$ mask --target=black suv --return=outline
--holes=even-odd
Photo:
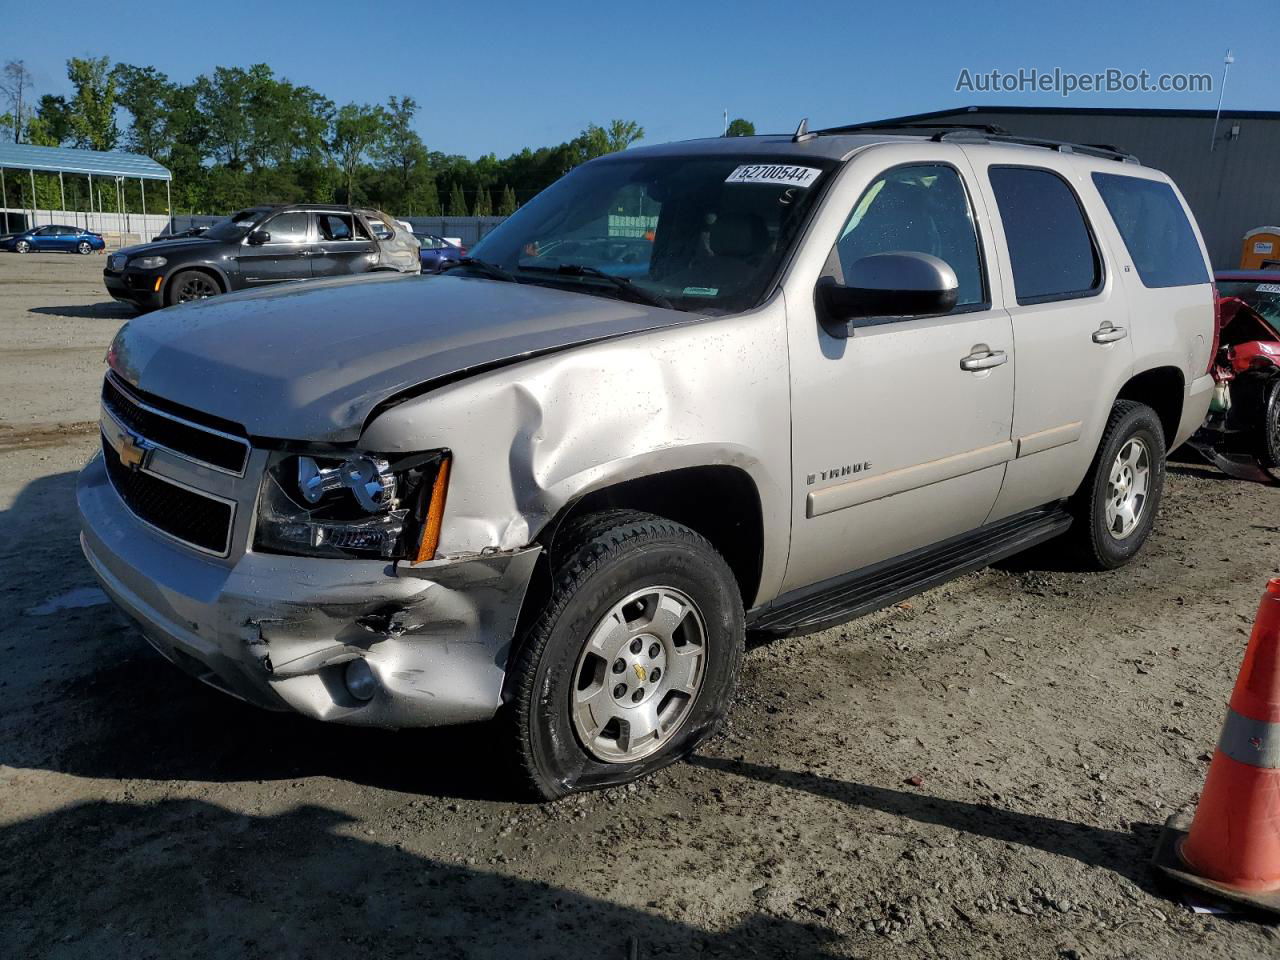
[[[210,228],[200,236],[171,239],[125,248],[110,255],[103,275],[107,291],[114,299],[127,302],[145,310],[273,283],[378,271],[420,273],[419,242],[409,231],[380,211],[322,204],[296,204],[247,208]]]

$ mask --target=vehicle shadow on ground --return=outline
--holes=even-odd
[[[49,306],[30,307],[28,313],[68,318],[126,320],[135,317],[139,312],[132,307],[115,301],[106,301],[87,305]]]
[[[7,908],[0,912],[0,939],[14,956],[250,956],[254,957],[369,956],[576,958],[603,960],[645,956],[828,957],[832,932],[761,913],[749,913],[735,928],[713,933],[664,917],[537,881],[441,861],[406,850],[388,836],[376,843],[346,814],[316,806],[303,806],[265,817],[235,812],[198,800],[166,800],[148,804],[102,801],[71,807],[0,829],[0,891]],[[402,835],[414,835],[410,810]]]
[[[853,807],[880,811],[896,817],[1041,850],[1114,872],[1150,891],[1155,888],[1148,864],[1161,830],[1157,824],[1133,822],[1129,832],[1106,829],[1038,815],[1005,810],[985,804],[939,798],[912,792],[843,781],[812,773],[696,754],[688,760],[693,765],[809,793]]]

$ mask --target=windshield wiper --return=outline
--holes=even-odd
[[[462,268],[469,268],[481,274],[490,279],[506,282],[519,283],[518,278],[497,265],[472,257],[465,257],[443,271],[445,273]]]
[[[616,276],[588,265],[566,263],[555,266],[520,265],[520,271],[549,273],[565,276],[584,276],[604,280],[611,284],[618,290],[637,302],[674,310],[673,304],[665,298],[635,285],[629,279]]]

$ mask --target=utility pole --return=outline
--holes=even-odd
[[[1235,61],[1229,48],[1223,60],[1224,68],[1219,93],[1219,97],[1212,130],[1211,135],[1210,148],[1210,152],[1214,152],[1216,145],[1216,135],[1223,103],[1228,72],[1230,65]]]

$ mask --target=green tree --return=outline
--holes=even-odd
[[[25,129],[24,138],[30,144],[44,146],[60,146],[72,137],[68,105],[63,97],[45,94],[41,98],[34,114],[29,114]]]
[[[753,123],[743,118],[735,118],[729,124],[726,131],[725,136],[731,137],[750,136],[755,135],[755,128]]]
[[[473,216],[480,217],[487,217],[492,216],[492,204],[490,195],[488,189],[484,187],[479,187],[476,192],[476,197],[473,212]]]
[[[67,73],[75,91],[69,105],[69,121],[75,143],[79,147],[102,151],[113,150],[119,137],[115,120],[116,78],[110,67],[109,57],[97,58],[72,58],[67,61]]]
[[[353,203],[356,171],[370,149],[384,134],[387,123],[385,110],[380,106],[348,104],[338,110],[332,122],[329,150],[342,172],[345,184],[346,203]]]
[[[644,128],[634,121],[626,121],[619,119],[613,119],[605,131],[608,148],[608,152],[620,152],[644,137]]]
[[[421,184],[417,187],[410,201],[410,213],[428,217],[437,217],[442,215],[441,205],[435,180],[431,178],[425,178]]]
[[[167,76],[150,66],[142,67],[122,63],[113,68],[118,87],[117,101],[130,115],[130,124],[124,139],[129,149],[153,158],[166,152],[167,133],[166,124],[172,87]]]
[[[242,169],[250,132],[248,107],[250,94],[250,80],[248,72],[238,67],[228,68],[215,66],[213,77],[201,75],[196,81],[197,106],[207,131],[207,145],[213,157],[231,169]]]
[[[416,182],[422,179],[426,166],[427,152],[419,134],[412,128],[413,121],[418,109],[418,103],[410,96],[399,97],[391,96],[388,100],[386,110],[386,123],[383,136],[374,148],[374,156],[392,175],[394,183],[394,193],[391,206],[401,206],[409,202],[415,191]]]
[[[515,193],[510,185],[506,185],[503,190],[502,197],[497,210],[498,215],[505,217],[512,215],[517,210],[517,201]]]
[[[452,186],[445,215],[451,217],[464,217],[468,215],[467,207],[465,197],[463,191],[459,182],[455,181]]]

